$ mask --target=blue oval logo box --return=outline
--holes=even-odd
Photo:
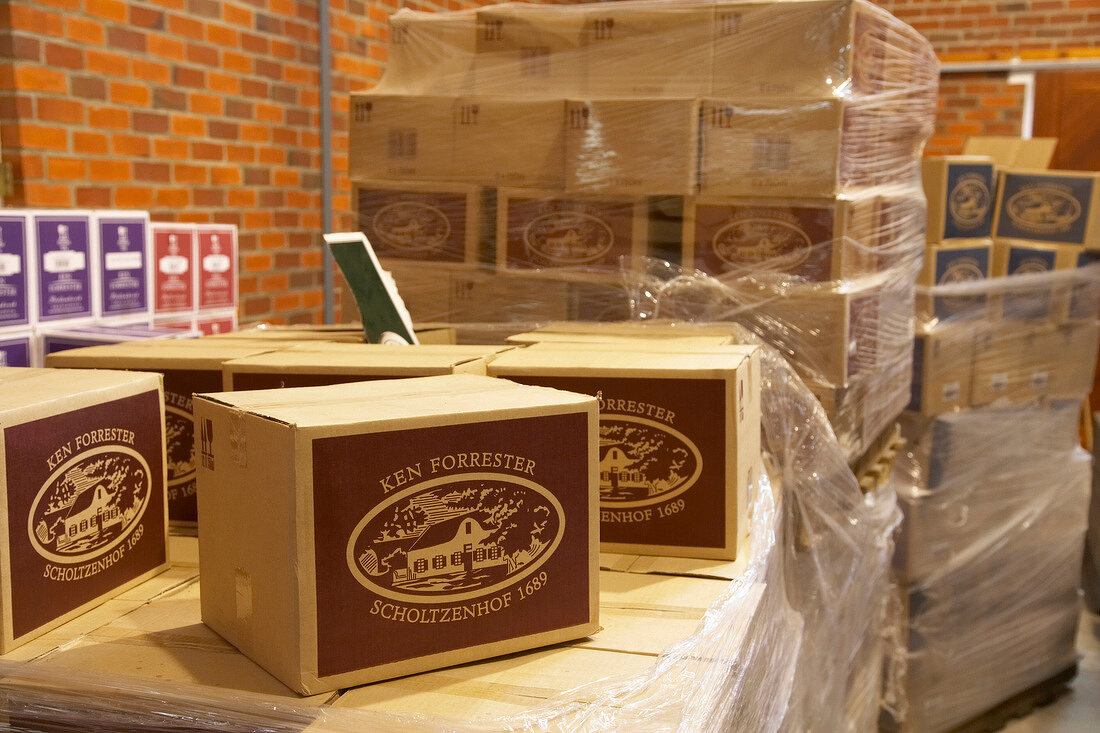
[[[597,217],[586,213],[569,211],[544,214],[533,219],[524,230],[524,244],[530,253],[556,264],[565,265],[578,265],[596,262],[608,254],[614,245],[614,234],[610,226]]]
[[[1053,233],[1067,230],[1082,214],[1081,204],[1072,196],[1056,188],[1048,186],[1030,186],[1011,196],[1006,204],[1008,214],[1013,223],[1021,229],[1038,233]]]
[[[564,512],[556,497],[535,482],[520,477],[489,473],[469,473],[428,480],[394,494],[361,519],[347,542],[347,565],[358,582],[371,591],[389,599],[417,603],[441,603],[461,601],[490,594],[523,580],[546,562],[561,542],[565,524]]]
[[[607,508],[623,508],[638,507],[667,501],[687,491],[697,482],[702,470],[702,458],[699,450],[686,436],[670,427],[648,419],[630,415],[602,414],[600,420],[600,504]]]
[[[124,541],[138,524],[148,505],[151,493],[150,472],[147,462],[137,451],[125,446],[102,446],[75,456],[57,468],[46,481],[33,502],[28,518],[28,531],[32,546],[43,557],[54,562],[71,564],[87,561],[103,555]]]

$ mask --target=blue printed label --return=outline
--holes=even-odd
[[[26,222],[23,216],[1,216],[0,221],[0,326],[26,325],[29,321],[29,308]]]
[[[936,256],[936,285],[950,285],[987,279],[989,272],[989,248],[980,247],[939,251]],[[987,302],[984,295],[938,295],[935,299],[935,314],[938,319],[959,318],[977,318],[984,317],[984,313],[976,311]]]
[[[1006,289],[1004,304],[1004,316],[1010,319],[1044,319],[1049,316],[1052,303],[1052,292],[1050,287],[1038,286],[1024,289],[1010,288]],[[1009,249],[1007,274],[1011,276],[1044,273],[1055,269],[1055,251],[1014,246]]]
[[[90,282],[90,224],[88,216],[36,216],[35,223],[38,247],[39,297],[39,311],[41,321],[92,316],[92,294]]]
[[[947,215],[944,220],[943,238],[983,238],[991,236],[993,189],[993,166],[985,164],[953,164],[948,166],[947,183],[947,199],[946,203]]]
[[[117,315],[142,312],[148,309],[147,279],[148,251],[145,219],[136,217],[108,217],[97,221],[100,245],[101,301],[103,315]]]
[[[1055,243],[1084,244],[1090,215],[1090,204],[1093,188],[1092,178],[1033,174],[1005,174],[997,227],[997,237],[1035,240]]]

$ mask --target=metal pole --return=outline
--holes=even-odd
[[[332,92],[329,0],[319,0],[318,9],[320,93],[321,200],[323,233],[331,233],[333,229],[333,173],[332,150]],[[322,242],[323,254],[322,266],[323,304],[323,322],[330,325],[334,320],[334,264],[331,252]]]

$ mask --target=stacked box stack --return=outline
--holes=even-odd
[[[827,405],[848,454],[854,458],[905,407],[914,287],[924,236],[924,201],[918,181],[919,154],[932,126],[938,73],[932,47],[915,31],[865,0],[794,0],[789,2],[635,3],[564,6],[496,5],[465,13],[436,14],[401,11],[391,18],[391,69],[377,90],[351,96],[350,169],[360,227],[395,276],[415,320],[541,324],[553,320],[624,320],[654,317],[741,322],[784,350]]]
[[[1065,672],[1075,664],[1074,640],[1078,614],[1077,595],[1089,497],[1091,458],[1079,446],[1078,428],[1082,402],[1092,388],[1097,349],[1096,305],[1100,282],[1095,267],[997,278],[917,289],[930,308],[916,340],[913,400],[901,423],[909,447],[891,475],[904,517],[898,538],[895,566],[906,617],[897,658],[903,662],[902,704],[891,724],[912,731],[955,729],[1025,690]],[[1079,304],[1077,320],[1008,318],[1010,304],[1050,303],[1058,299]],[[935,311],[951,313],[936,320]]]

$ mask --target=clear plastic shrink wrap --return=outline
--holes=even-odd
[[[903,415],[902,426],[907,445],[890,476],[903,514],[895,558],[895,574],[899,585],[900,635],[889,667],[900,698],[887,701],[892,727],[907,731],[945,731],[970,721],[1008,699],[1071,668],[1076,663],[1075,638],[1079,609],[1078,591],[1091,482],[1091,456],[1080,447],[1079,431],[1082,403],[1092,387],[1097,350],[1097,304],[1100,293],[1100,266],[1000,278],[918,289],[920,309],[911,410]]]
[[[878,716],[890,570],[898,502],[889,489],[864,495],[848,465],[908,404],[915,284],[924,244],[924,197],[917,174],[921,148],[932,128],[938,70],[931,46],[912,29],[864,0],[789,0],[782,2],[663,3],[631,2],[570,6],[500,5],[458,14],[399,12],[392,17],[388,73],[378,89],[351,97],[349,163],[359,224],[398,283],[415,321],[456,323],[461,341],[485,343],[556,321],[718,321],[733,325],[744,342],[763,344],[763,443],[771,470],[753,491],[749,565],[705,615],[697,631],[662,654],[648,672],[578,688],[520,716],[480,721],[444,721],[324,707],[318,709],[142,682],[52,674],[31,666],[2,665],[2,701],[16,730],[62,729],[98,718],[101,729],[176,730],[206,727],[214,719],[226,730],[349,730],[407,728],[470,730],[870,730]]]

